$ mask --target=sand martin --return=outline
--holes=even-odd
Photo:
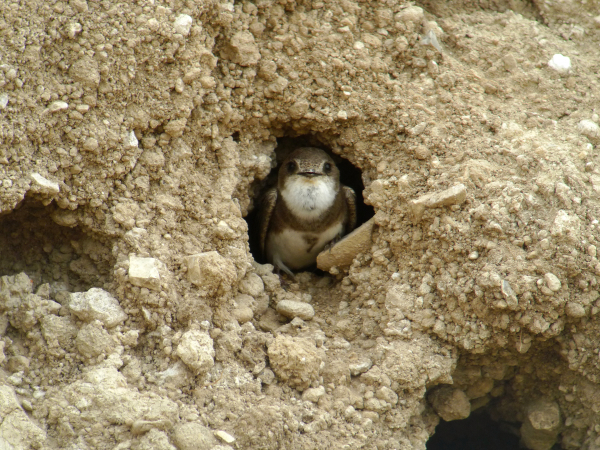
[[[329,244],[338,240],[356,226],[356,204],[354,190],[340,184],[340,173],[331,157],[318,148],[304,147],[293,151],[283,162],[279,170],[277,185],[266,192],[262,200],[260,214],[260,244],[262,253],[269,263],[293,277],[293,272],[307,268],[315,264],[317,255]]]

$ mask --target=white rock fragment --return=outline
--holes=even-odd
[[[579,132],[589,138],[594,139],[600,137],[600,126],[592,120],[584,119],[579,122],[578,127]]]
[[[560,290],[561,288],[561,283],[557,276],[552,273],[549,272],[544,275],[544,279],[546,283],[546,285],[551,291],[556,292]]]
[[[190,32],[193,21],[192,17],[186,14],[181,14],[176,18],[173,26],[176,33],[178,33],[184,36],[188,36]]]
[[[107,292],[99,288],[92,288],[86,292],[79,292],[70,294],[69,307],[72,313],[81,320],[88,322],[98,320],[104,324],[107,328],[111,328],[126,320],[128,316],[121,307],[117,299]]]
[[[215,293],[220,290],[225,291],[231,290],[231,288],[236,279],[236,271],[235,267],[231,261],[225,258],[215,251],[192,255],[184,258],[184,263],[187,267],[187,274],[188,280],[200,288],[205,290],[211,293]]]
[[[38,173],[34,172],[30,176],[33,182],[31,186],[31,191],[37,193],[52,195],[58,194],[60,190],[59,183],[51,181],[42,176]]]
[[[7,106],[9,101],[9,97],[7,93],[4,93],[0,94],[0,109],[5,109]]]
[[[426,208],[435,208],[443,206],[448,206],[463,203],[466,199],[466,187],[462,184],[458,184],[445,190],[424,195],[415,200],[412,200],[409,204],[412,210],[415,222],[419,222]]]
[[[141,287],[145,287],[149,289],[158,290],[160,289],[160,278],[159,269],[160,261],[155,258],[132,256],[129,257],[129,281],[134,285]]]
[[[372,366],[373,364],[371,360],[367,358],[365,358],[349,365],[349,369],[352,376],[357,376],[368,371]]]
[[[559,210],[556,215],[551,230],[552,237],[563,238],[572,243],[575,243],[578,239],[581,226],[581,222],[578,216],[570,214],[563,210]]]
[[[518,300],[516,294],[507,280],[503,280],[501,286],[501,292],[506,302],[509,309],[513,310],[517,309],[518,305]]]
[[[47,111],[51,112],[51,113],[60,111],[68,109],[69,106],[67,102],[61,101],[55,101],[51,103],[47,109]]]
[[[197,330],[191,330],[184,333],[177,348],[176,352],[180,359],[196,374],[206,373],[213,367],[215,352],[213,346],[213,341],[207,333]]]
[[[310,320],[315,316],[314,308],[310,304],[302,302],[290,300],[282,300],[277,304],[276,309],[279,313],[286,317],[291,318],[299,317],[304,320]]]
[[[125,145],[128,148],[133,148],[138,147],[138,143],[139,143],[134,131],[132,130],[128,133]]]
[[[422,37],[421,42],[424,45],[430,45],[432,46],[441,53],[442,53],[442,48],[438,41],[435,33],[433,29],[431,29]]]
[[[571,67],[571,61],[569,57],[566,57],[561,54],[555,54],[552,58],[548,63],[549,67],[554,70],[561,74],[566,74],[570,71]]]
[[[214,431],[214,435],[221,440],[227,444],[231,444],[235,442],[235,438],[225,431],[219,430],[215,432]]]

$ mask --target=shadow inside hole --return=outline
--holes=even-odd
[[[473,412],[467,419],[448,422],[441,420],[435,430],[435,434],[427,442],[426,450],[515,450],[520,448],[518,435],[519,424],[515,424],[512,430],[512,425],[494,421],[490,417],[486,410]]]
[[[365,204],[362,193],[365,187],[362,178],[362,171],[347,160],[333,152],[309,134],[295,138],[287,137],[278,138],[275,152],[277,165],[264,180],[256,181],[251,190],[255,197],[254,202],[254,207],[245,218],[248,224],[250,250],[255,260],[262,264],[267,263],[261,253],[259,241],[259,216],[260,199],[268,189],[276,185],[279,167],[288,154],[301,147],[316,147],[325,151],[335,162],[340,172],[340,183],[354,189],[356,196],[357,228],[374,216],[374,207]]]
[[[17,274],[24,271],[36,286],[42,283],[62,283],[65,289],[73,292],[86,290],[95,286],[100,286],[110,278],[115,261],[112,255],[112,246],[111,242],[93,234],[87,233],[78,226],[71,227],[58,225],[52,218],[54,212],[62,213],[54,203],[46,206],[35,200],[26,198],[23,202],[10,212],[0,216],[0,276]]]

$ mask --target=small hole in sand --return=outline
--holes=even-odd
[[[506,424],[492,420],[485,410],[473,412],[467,419],[448,422],[441,420],[435,430],[435,434],[431,437],[427,443],[427,450],[511,450],[519,448],[519,437],[515,434],[518,430],[520,424]],[[515,432],[511,432],[513,427]]]
[[[340,180],[342,184],[351,187],[356,194],[357,227],[369,220],[374,214],[373,207],[365,204],[362,194],[364,187],[361,170],[342,157],[334,153],[327,147],[310,135],[305,135],[298,137],[282,137],[277,140],[277,146],[275,150],[277,165],[264,180],[258,181],[251,191],[256,193],[254,208],[246,217],[249,226],[250,244],[250,250],[256,261],[263,264],[267,262],[261,253],[259,247],[258,227],[259,199],[267,190],[276,184],[278,171],[281,163],[290,152],[302,147],[316,147],[322,149],[332,157],[340,171]]]

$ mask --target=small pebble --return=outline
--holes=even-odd
[[[180,14],[176,19],[173,26],[175,31],[180,34],[184,36],[188,36],[190,32],[193,21],[192,17],[186,14]]]
[[[570,71],[571,67],[571,61],[569,57],[566,57],[560,54],[555,54],[552,58],[548,63],[548,66],[561,74],[566,74]]]
[[[304,320],[310,320],[315,316],[314,308],[309,304],[302,302],[295,301],[291,300],[281,300],[277,305],[276,310],[285,317],[292,318],[298,317]]]
[[[557,276],[551,273],[546,273],[544,277],[547,286],[551,291],[556,292],[560,290],[561,288],[561,283]]]

